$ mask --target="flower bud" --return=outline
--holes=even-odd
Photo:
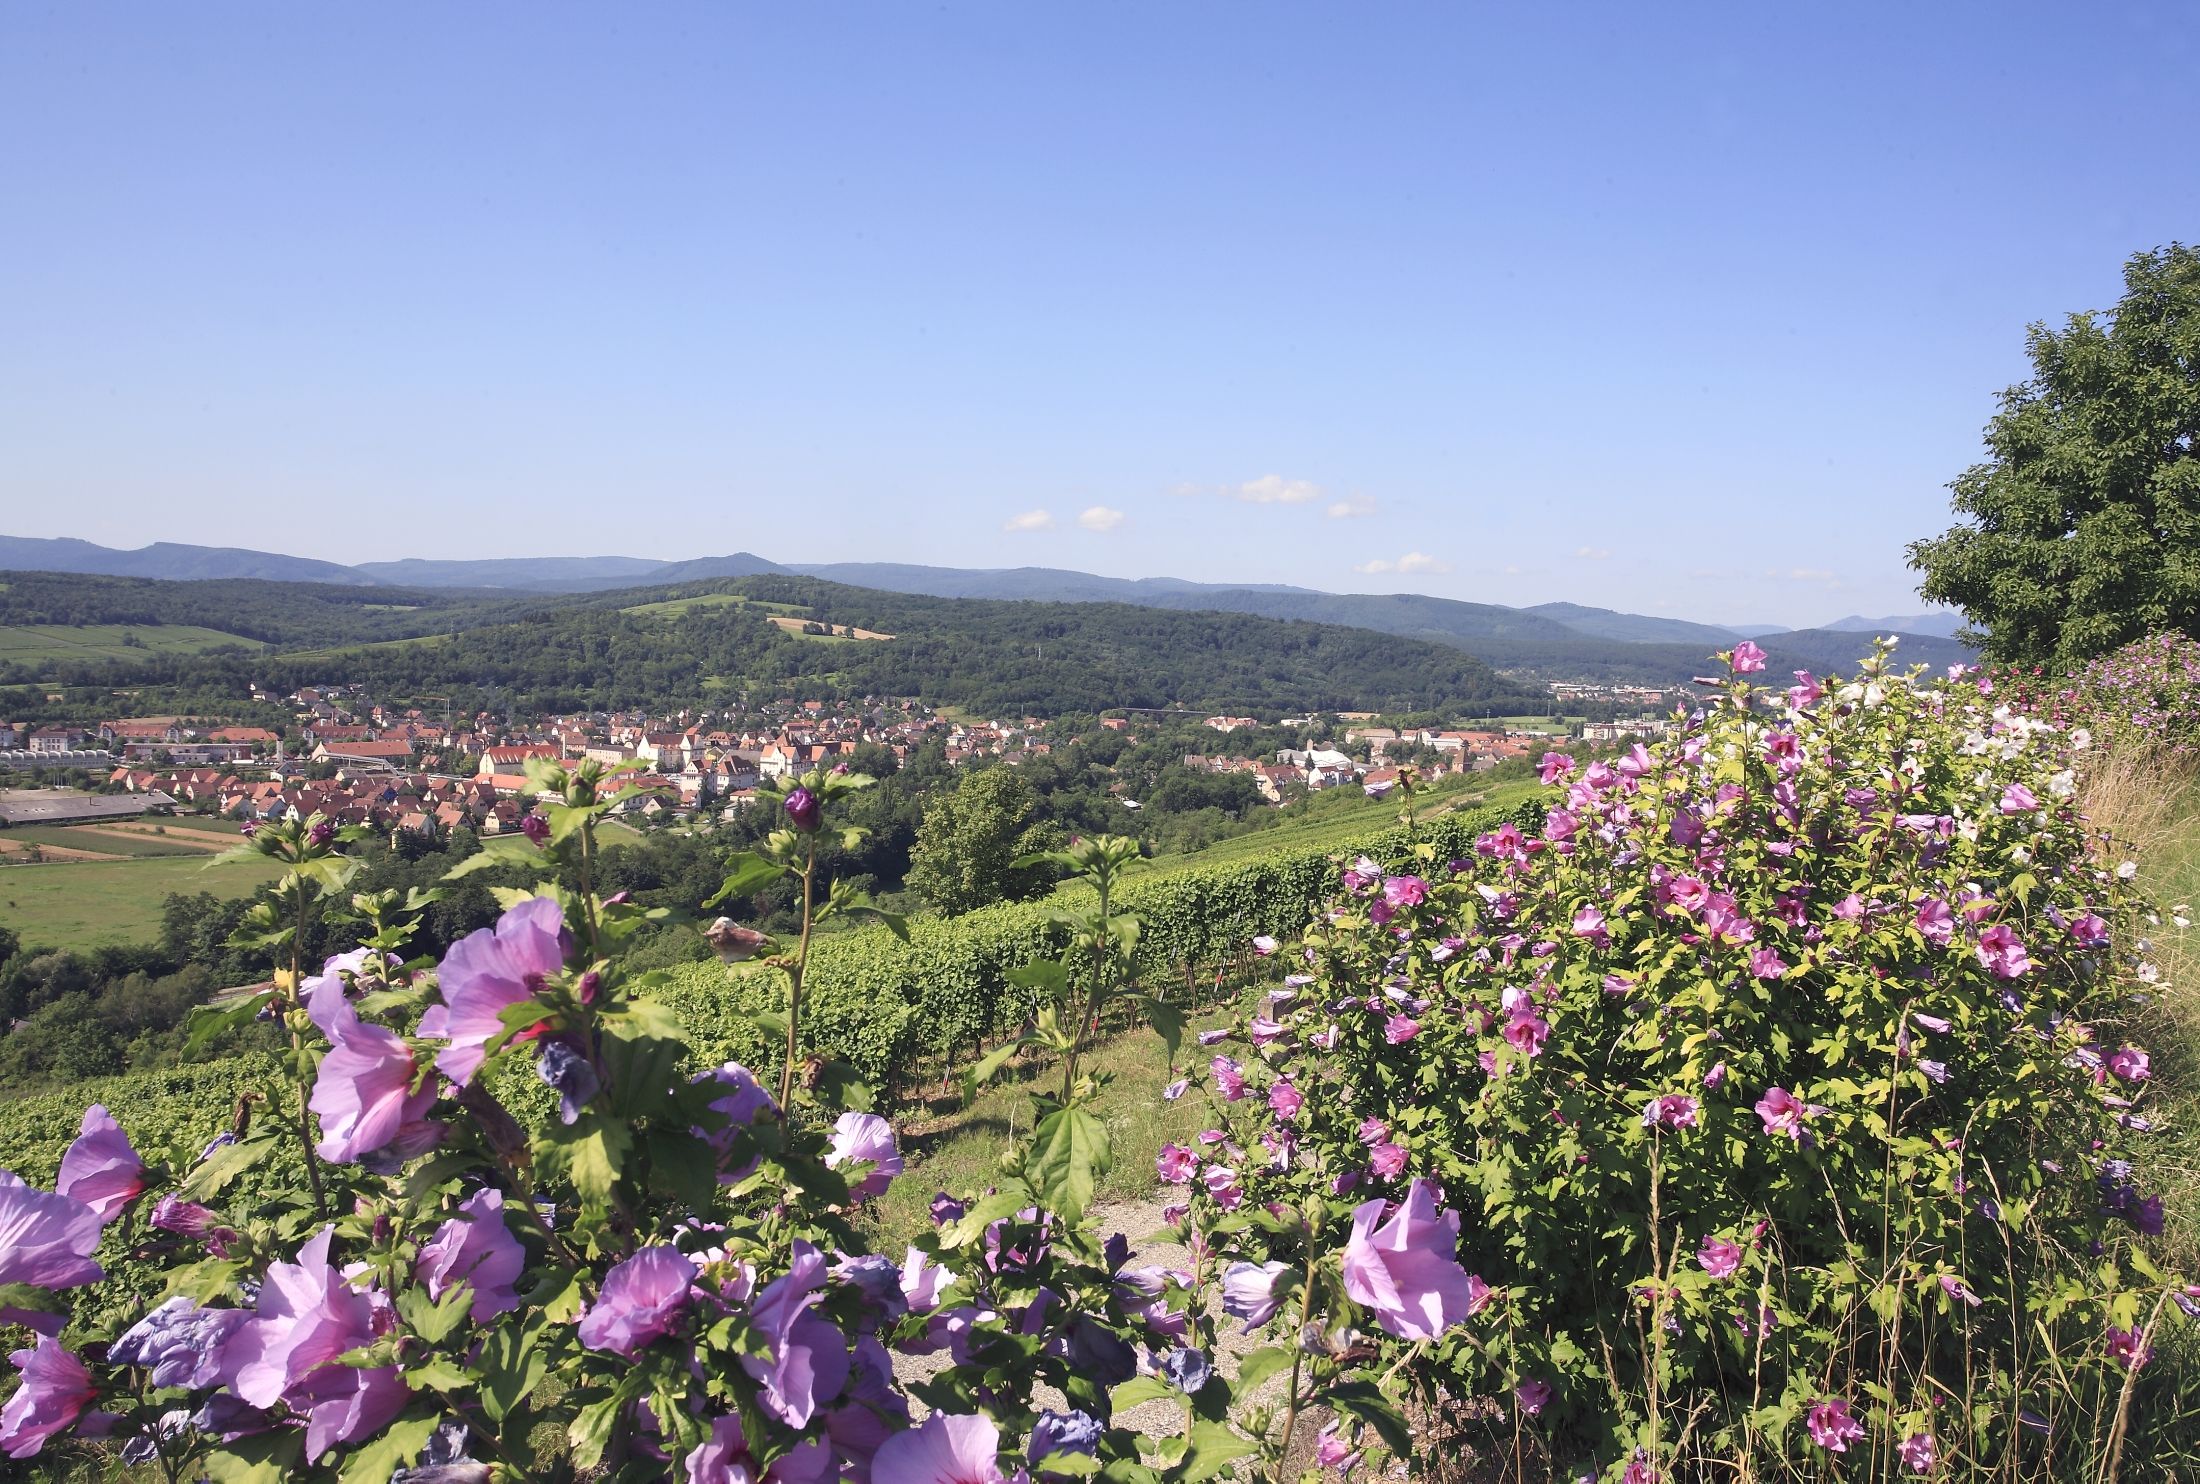
[[[541,815],[531,813],[523,818],[520,824],[521,833],[528,839],[538,845],[545,843],[550,836],[550,827],[548,821]]]
[[[314,848],[326,847],[333,840],[335,833],[335,826],[325,819],[314,823],[307,832],[307,843]]]
[[[785,795],[784,809],[792,825],[802,833],[815,833],[821,826],[821,806],[818,797],[806,787],[798,786]]]

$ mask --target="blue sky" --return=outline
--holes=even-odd
[[[2025,323],[2111,303],[2130,252],[2200,234],[2200,168],[2189,117],[2200,42],[2188,5],[1034,5],[11,5],[0,9],[0,531],[136,545],[156,539],[247,545],[344,560],[598,552],[1029,565],[1527,603],[1560,599],[1724,621],[1799,623],[1917,606],[1901,546],[1947,524],[1945,483],[1974,458],[1998,389],[2022,375]]]

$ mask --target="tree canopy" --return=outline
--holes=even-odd
[[[1991,457],[1952,482],[1953,508],[1966,522],[1908,548],[1924,598],[1961,607],[1981,635],[1988,659],[2022,663],[2070,663],[2112,650],[2131,639],[2172,628],[2192,634],[2200,617],[2200,249],[2176,244],[2130,258],[2124,273],[2125,293],[2111,312],[2073,314],[2060,330],[2036,322],[2026,336],[2033,377],[2006,390],[1985,437]]]
[[[944,914],[956,915],[998,902],[1024,899],[1044,892],[1052,882],[1049,870],[1015,865],[1020,857],[1055,847],[1060,841],[1043,826],[1032,821],[1039,802],[1033,787],[1012,768],[991,766],[965,774],[954,790],[935,793],[927,803],[908,866],[907,886]]]

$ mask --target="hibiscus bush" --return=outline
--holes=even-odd
[[[1147,1484],[1350,1464],[1370,1436],[1409,1453],[1398,1407],[1406,1383],[1361,1334],[1448,1335],[1469,1280],[1449,1251],[1458,1223],[1424,1183],[1372,1201],[1322,1199],[1184,1228],[1187,1264],[1144,1263],[1091,1206],[1110,1140],[1075,1060],[1091,1008],[1121,985],[1083,982],[1056,1025],[1065,1074],[987,1189],[938,1194],[933,1229],[898,1253],[868,1250],[861,1213],[905,1168],[894,1131],[849,1066],[810,1055],[803,1030],[812,929],[832,919],[885,913],[818,871],[816,843],[862,776],[819,770],[777,797],[785,822],[760,851],[734,857],[722,900],[796,877],[805,915],[792,943],[723,921],[710,934],[724,956],[777,983],[770,996],[728,995],[757,1066],[699,1058],[658,974],[627,970],[623,954],[649,913],[592,887],[598,821],[633,790],[613,772],[535,761],[529,773],[546,807],[457,870],[533,866],[539,885],[498,888],[503,915],[434,962],[405,956],[411,927],[433,894],[349,896],[348,835],[317,819],[265,829],[246,847],[286,868],[274,900],[244,931],[291,961],[270,987],[210,1009],[199,1033],[259,1016],[280,1023],[290,1045],[213,1126],[183,1132],[154,1110],[89,1108],[57,1168],[0,1173],[0,1315],[19,1377],[0,1404],[0,1452],[23,1470],[119,1469],[162,1480],[455,1484],[544,1479],[685,1480],[695,1484],[979,1484],[1092,1477]],[[1095,887],[1082,962],[1103,981],[1127,963],[1138,923],[1111,909],[1107,875],[1136,852],[1104,840],[1063,858]],[[335,907],[362,924],[359,947],[317,966],[298,961],[308,922]],[[1225,1314],[1283,1336],[1226,1366],[1217,1341]],[[1069,984],[1059,963],[1032,982]]]
[[[2200,755],[2200,640],[2172,631],[2137,640],[2065,673],[2042,667],[2002,667],[1981,678],[1991,694],[2131,762],[2143,758],[2189,768]]]
[[[1561,754],[1541,764],[1554,794],[1540,833],[1500,827],[1455,860],[1424,844],[1390,861],[1359,860],[1233,1044],[1216,1046],[1200,1077],[1226,1117],[1197,1147],[1165,1151],[1162,1178],[1183,1185],[1193,1222],[1239,1222],[1267,1239],[1267,1266],[1299,1261],[1303,1224],[1274,1229],[1272,1212],[1320,1212],[1357,1199],[1350,1222],[1390,1263],[1346,1278],[1349,1297],[1390,1316],[1370,1333],[1430,1408],[1492,1429],[1509,1453],[1633,1483],[1725,1471],[1843,1477],[1983,1473],[2113,1477],[2131,1428],[2181,1426],[2145,1367],[2177,1315],[2200,1315],[2200,1292],[2156,1266],[2163,1205],[2132,1177],[2131,1143],[2148,1135],[2149,1054],[2118,1031],[2154,980],[2134,867],[2089,830],[2073,805],[2083,742],[2001,701],[1975,673],[1930,682],[1880,652],[1846,683],[1763,684],[1761,652],[1742,644],[1673,740],[1583,767]],[[1454,1222],[1465,1279],[1415,1270],[1426,1252],[1451,1253]]]

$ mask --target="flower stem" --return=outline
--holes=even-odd
[[[1293,1341],[1293,1356],[1287,1408],[1282,1437],[1279,1446],[1275,1479],[1281,1484],[1284,1460],[1288,1458],[1301,1408],[1300,1384],[1305,1353],[1305,1330],[1310,1317],[1315,1267],[1319,1252],[1317,1225],[1309,1222],[1306,1262],[1302,1274],[1301,1310]]]
[[[790,984],[785,1058],[780,1081],[779,1100],[782,1111],[790,1107],[799,1045],[799,1019],[804,975],[812,935],[816,856],[816,841],[814,835],[808,838],[805,862],[801,872],[802,888],[802,924],[795,962],[789,971]]]
[[[317,1218],[325,1220],[328,1214],[323,1178],[314,1144],[309,1104],[310,1094],[304,1071],[306,1049],[302,1034],[292,1027],[293,1063],[298,1072],[298,1131]],[[309,903],[304,875],[294,871],[289,879],[297,901],[293,931],[290,971],[290,995],[293,1008],[302,1008],[303,950]]]

